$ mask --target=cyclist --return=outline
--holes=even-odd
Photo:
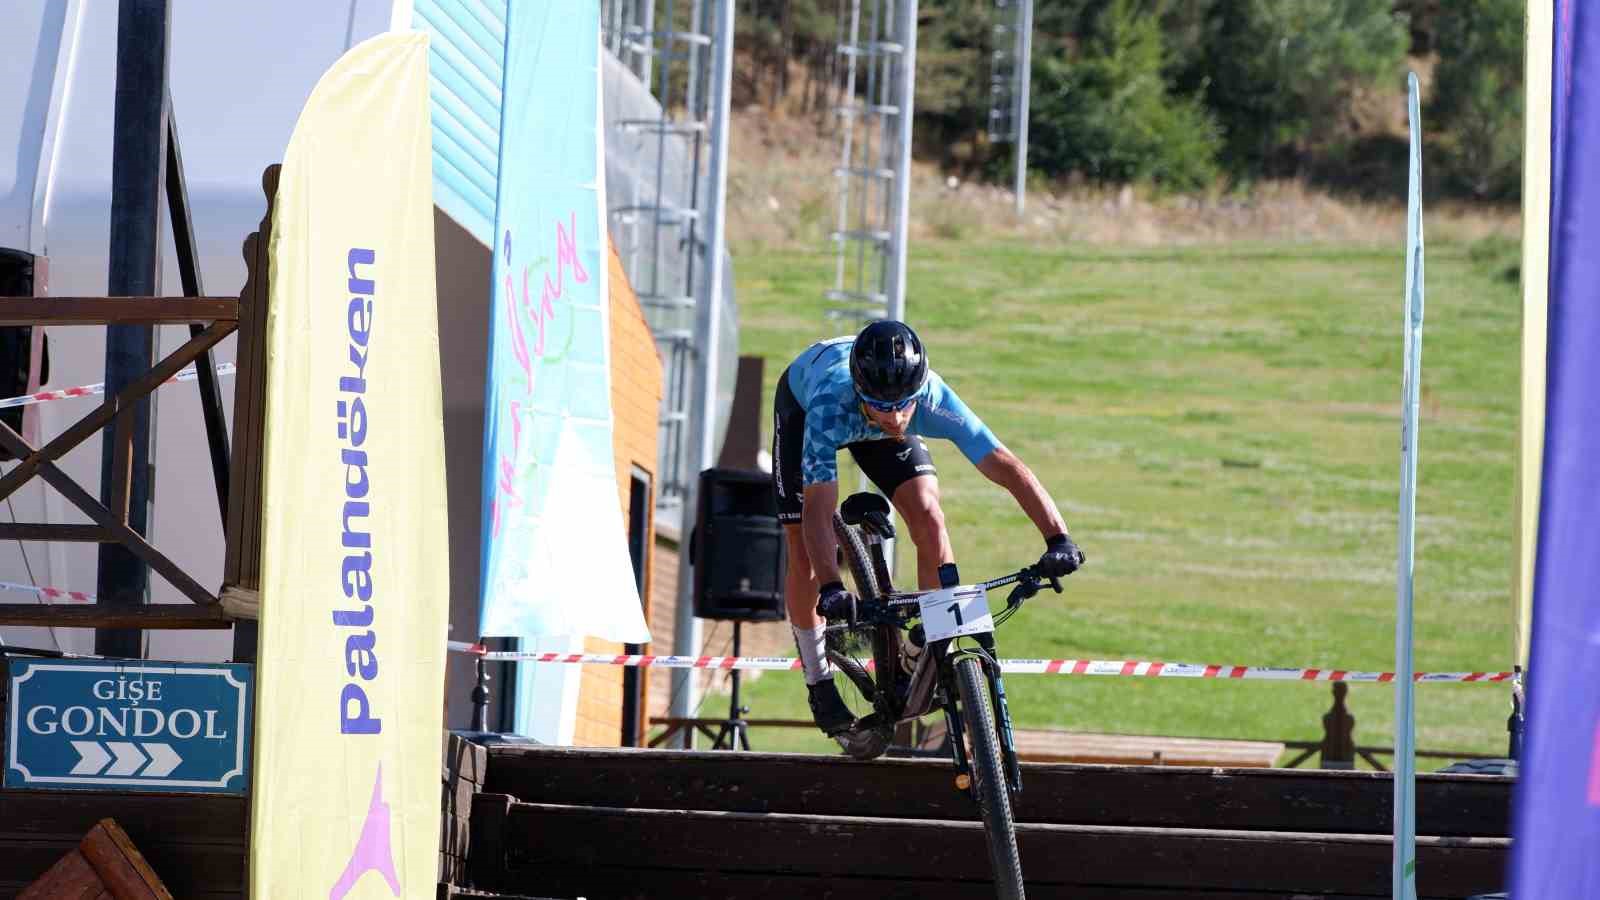
[[[813,343],[778,378],[772,458],[773,480],[787,543],[786,608],[802,662],[814,722],[828,736],[846,731],[855,721],[833,682],[833,668],[826,656],[823,618],[847,618],[853,614],[855,598],[845,590],[839,571],[832,515],[838,503],[837,452],[844,448],[900,514],[916,547],[918,586],[925,590],[960,583],[939,499],[937,475],[924,436],[948,439],[989,479],[1008,490],[1045,538],[1046,549],[1037,566],[1044,576],[1062,577],[1076,570],[1086,559],[1073,541],[1056,506],[1030,469],[1001,443],[928,364],[924,345],[912,329],[901,321],[883,320],[871,323],[858,334]]]

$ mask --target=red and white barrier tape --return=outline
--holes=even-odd
[[[1392,682],[1395,674],[1388,672],[1361,672],[1332,669],[1255,667],[1131,661],[1106,661],[1055,659],[1001,659],[1001,670],[1008,674],[1041,674],[1302,681]],[[449,641],[448,648],[492,661],[524,661],[552,663],[733,670],[801,670],[799,658],[783,657],[669,656],[547,653],[487,650],[483,645]],[[1512,672],[1438,672],[1414,674],[1415,682],[1498,682],[1512,679]]]
[[[104,382],[94,384],[0,399],[0,409],[26,406],[56,400],[99,395],[104,393]],[[193,366],[186,368],[167,380],[165,384],[195,380],[198,376]],[[216,366],[217,376],[234,375],[237,367],[232,363],[224,363]]]
[[[0,581],[0,590],[16,592],[33,593],[42,597],[47,601],[58,600],[64,600],[72,602],[93,603],[97,600],[94,595],[76,591],[70,591],[52,587],[45,587]]]

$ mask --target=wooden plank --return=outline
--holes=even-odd
[[[1019,758],[1025,761],[1059,763],[1271,768],[1286,746],[1281,742],[1209,739],[1134,735],[1090,734],[1051,730],[1028,730],[1014,731],[1015,743]]]
[[[234,386],[230,468],[230,491],[224,525],[225,540],[223,582],[225,586],[238,585],[243,515],[246,507],[244,497],[249,468],[259,466],[259,456],[248,443],[252,419],[256,415],[249,383],[259,367],[254,349],[259,338],[254,325],[254,313],[259,302],[255,295],[258,276],[255,272],[255,247],[261,236],[259,231],[245,237],[241,253],[246,263],[246,282],[241,293],[241,319],[235,347],[236,368]]]
[[[485,746],[457,735],[447,730],[443,732],[444,771],[450,775],[473,783],[480,786],[485,782],[489,755]]]
[[[0,436],[8,449],[20,458],[20,462],[0,480],[0,499],[7,497],[37,472],[42,465],[61,457],[109,422],[121,410],[134,405],[192,361],[194,357],[222,340],[236,328],[235,323],[219,323],[210,326],[198,337],[192,338],[159,362],[148,371],[39,449],[31,448],[12,430],[0,423]]]
[[[0,540],[95,542],[109,542],[117,540],[107,530],[98,525],[85,524],[29,523],[0,523]]]
[[[507,858],[505,833],[513,800],[506,795],[480,793],[474,795],[471,809],[469,843],[473,850],[467,859],[467,871],[469,882],[477,887],[490,888],[500,884],[502,890],[514,890],[503,886],[511,879],[506,867]]]
[[[135,407],[124,408],[116,417],[113,428],[113,458],[111,468],[112,484],[107,509],[122,524],[128,524],[133,475],[132,471],[135,416],[133,412]]]
[[[281,166],[271,165],[263,171],[261,183],[267,206],[257,232],[247,237],[242,248],[248,277],[241,293],[241,322],[236,358],[238,367],[235,380],[231,486],[226,533],[224,584],[259,590],[263,487],[262,456],[265,426],[266,330],[269,308],[270,245],[273,213]]]
[[[489,747],[488,792],[560,804],[753,812],[810,812],[821,814],[975,820],[977,813],[969,797],[953,788],[953,769],[946,760],[888,759],[868,763],[814,755],[593,749],[496,745]],[[1308,770],[1210,769],[1023,764],[1023,790],[1015,808],[1020,821],[1099,825],[1195,826],[1308,832],[1367,831],[1381,833],[1391,830],[1392,782],[1388,773]],[[1509,836],[1512,778],[1426,774],[1417,776],[1418,832],[1432,835]]]
[[[215,848],[188,847],[180,852],[146,845],[144,854],[175,896],[183,898],[244,898],[245,892],[246,855],[242,849],[218,856]],[[75,851],[75,844],[69,843],[47,847],[36,845],[9,846],[0,842],[0,900],[9,900],[68,853]]]
[[[717,728],[726,722],[726,718],[699,718],[662,716],[649,718],[650,726],[665,725],[671,727]],[[816,729],[815,721],[808,719],[763,718],[747,718],[743,720],[751,727],[779,727]]]
[[[470,816],[473,795],[479,792],[482,787],[464,779],[452,777],[442,783],[442,810],[445,815],[459,815],[463,817]]]
[[[239,299],[230,297],[23,297],[19,298],[0,298],[0,326],[125,324],[136,325],[180,324],[196,322],[236,322],[239,317]]]
[[[20,900],[93,900],[103,894],[103,886],[98,874],[78,849],[72,849],[17,895]]]
[[[495,861],[475,868],[474,876],[494,867],[492,878],[474,882],[488,888],[537,884],[538,873],[552,867],[605,867],[615,862],[629,867],[715,871],[727,868],[749,873],[854,876],[865,870],[882,879],[925,879],[931,868],[946,882],[988,883],[991,876],[980,823],[857,817],[619,809],[514,803],[508,807]],[[1392,855],[1389,836],[1030,824],[1017,827],[1019,851],[1029,883],[1058,891],[1099,886],[1277,892],[1283,894],[1381,894],[1388,889]],[[1445,897],[1461,897],[1498,887],[1509,857],[1509,839],[1417,838],[1417,868],[1430,874],[1428,892]],[[475,806],[473,841],[481,834]]]
[[[42,462],[37,467],[39,476],[114,537],[118,543],[146,564],[192,601],[202,606],[215,606],[219,601],[179,566],[147,542],[145,538],[116,516],[52,462]],[[0,422],[0,443],[10,441],[4,425]]]
[[[174,900],[172,895],[128,836],[111,818],[104,818],[84,837],[79,850],[95,869],[115,900]]]
[[[0,789],[0,840],[67,838],[74,844],[102,818],[113,817],[132,840],[144,847],[154,839],[220,846],[243,846],[247,804],[241,797],[197,794],[148,794],[112,791],[45,791]]]
[[[466,816],[460,816],[447,814],[441,816],[439,852],[465,859],[469,855],[470,841],[470,819]]]
[[[248,810],[245,798],[227,796],[140,794],[117,792],[30,791],[0,789],[0,898],[8,898],[78,844],[81,838],[103,818],[113,817],[176,897],[242,897],[244,893],[247,852],[245,839]]]
[[[185,297],[198,297],[204,294],[198,262],[199,253],[189,203],[177,125],[169,101],[167,118],[165,191],[182,287]],[[213,351],[208,349],[196,362],[197,385],[213,467],[213,474],[218,496],[219,521],[226,521],[229,469],[226,424]],[[199,334],[203,327],[200,323],[190,323],[191,336]]]
[[[157,870],[165,874],[166,887],[183,900],[243,900],[245,896],[245,858],[242,853],[219,861],[196,853],[177,858],[173,865],[182,866],[181,870],[170,870],[165,863],[155,862],[154,855],[147,854]],[[0,900],[11,900],[28,884],[74,849],[70,844],[58,849],[43,850],[36,847],[10,847],[0,844]],[[234,872],[221,867],[221,862],[226,862]]]
[[[945,881],[932,872],[919,878],[887,880],[864,874],[817,876],[794,872],[777,875],[728,871],[694,871],[616,867],[592,868],[545,866],[529,887],[554,896],[582,896],[594,900],[657,900],[662,897],[725,900],[798,897],[831,900],[993,900],[996,894],[991,884]],[[1136,888],[1097,885],[1075,888],[1068,896],[1074,900],[1285,900],[1284,895],[1232,890]],[[1306,900],[1387,900],[1389,892],[1357,895],[1343,894],[1300,895]],[[1052,897],[1051,886],[1033,883],[1034,896]],[[1435,900],[1430,894],[1420,900]]]
[[[19,625],[100,628],[194,629],[228,629],[234,624],[219,606],[187,603],[169,604],[149,604],[136,608],[91,604],[0,603],[0,625]]]

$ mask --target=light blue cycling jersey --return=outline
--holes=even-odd
[[[814,343],[788,367],[789,387],[806,414],[802,456],[802,480],[805,485],[837,481],[837,452],[847,444],[888,438],[882,430],[872,425],[863,413],[849,369],[849,358],[855,337],[848,336]],[[926,383],[917,396],[917,406],[907,430],[911,434],[951,440],[974,465],[1001,445],[992,432],[961,400],[936,372],[930,370]]]

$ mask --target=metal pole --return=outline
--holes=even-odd
[[[892,257],[889,263],[890,275],[887,293],[887,315],[888,319],[905,320],[905,278],[907,262],[907,238],[909,221],[911,161],[917,30],[917,0],[900,0],[896,10],[898,20],[897,29],[902,45],[896,103],[898,114],[897,158],[895,164],[895,181]]]
[[[708,223],[703,287],[696,306],[696,343],[695,390],[691,397],[691,437],[695,442],[691,459],[696,462],[685,484],[680,550],[678,601],[675,618],[674,653],[681,655],[698,655],[701,640],[700,625],[693,608],[693,574],[686,550],[698,504],[698,472],[715,464],[717,365],[720,323],[726,271],[722,257],[725,240],[725,209],[728,163],[728,120],[730,111],[734,29],[734,0],[718,0],[710,138],[710,191],[703,219]],[[674,669],[671,714],[676,717],[690,717],[699,704],[693,670]]]
[[[161,249],[159,234],[167,132],[167,70],[169,22],[167,0],[121,0],[119,7],[113,141],[108,294],[112,296],[153,296],[159,294]],[[97,590],[102,606],[135,607],[145,604],[149,575],[147,566],[119,543],[99,545]],[[105,384],[108,397],[151,369],[154,333],[152,326],[111,325],[106,328]],[[137,533],[146,534],[151,493],[149,401],[144,401],[133,412],[128,524]],[[143,633],[138,629],[99,629],[96,634],[96,653],[108,656],[141,657]],[[101,500],[111,505],[117,428],[107,428],[103,438]]]
[[[1016,214],[1022,217],[1025,208],[1031,64],[1032,0],[1022,0],[1021,25],[1018,37],[1019,47],[1017,56],[1018,74],[1018,88],[1016,100],[1015,189]]]
[[[640,43],[646,50],[636,54],[637,63],[635,70],[643,84],[649,86],[652,76],[652,68],[655,62],[651,52],[657,45],[656,39],[653,33],[655,28],[655,0],[636,0],[637,19],[640,23],[641,32]],[[664,92],[661,98],[663,107],[667,106]],[[664,57],[661,63],[665,66],[669,60]],[[673,26],[669,18],[668,29]],[[666,50],[671,50],[670,41]]]
[[[1405,344],[1402,410],[1402,461],[1398,558],[1395,687],[1394,826],[1392,878],[1392,900],[1415,900],[1415,735],[1412,642],[1414,565],[1415,497],[1418,445],[1418,417],[1424,297],[1423,245],[1421,215],[1421,172],[1419,86],[1415,73],[1408,76],[1408,107],[1410,123],[1410,157],[1405,298],[1403,311]]]

